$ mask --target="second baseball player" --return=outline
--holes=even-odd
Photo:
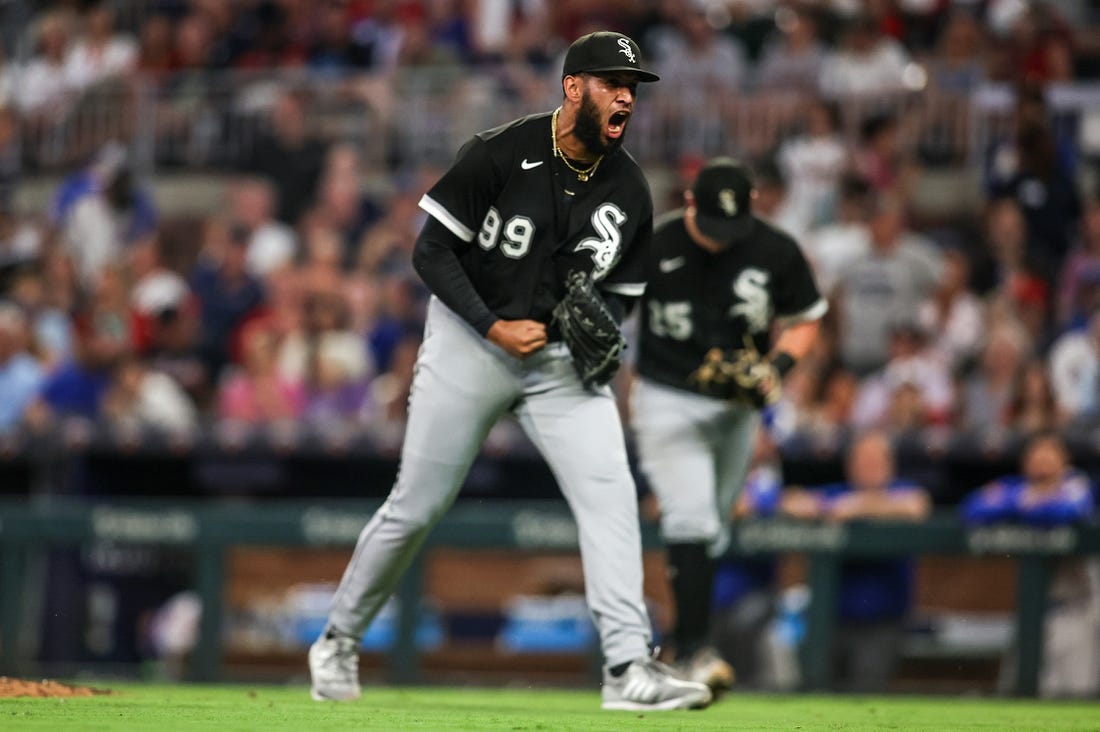
[[[733,670],[707,644],[715,558],[728,547],[730,512],[747,474],[761,408],[778,398],[781,378],[811,349],[827,306],[796,241],[752,213],[753,184],[748,168],[731,158],[715,158],[702,167],[691,190],[685,192],[685,206],[657,221],[648,267],[632,411],[642,469],[659,503],[676,614],[673,638],[677,663],[687,677],[719,689],[733,682]],[[715,373],[733,373],[747,363],[755,386],[746,389],[731,382],[719,393],[708,387]],[[779,325],[779,335],[772,344],[773,325]]]

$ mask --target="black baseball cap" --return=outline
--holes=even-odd
[[[753,189],[752,175],[747,166],[730,157],[718,157],[710,160],[701,168],[696,178],[693,189],[697,225],[704,234],[724,244],[728,244],[746,235],[753,227],[753,217],[751,213],[751,196]]]
[[[656,74],[641,67],[641,53],[637,44],[627,36],[620,33],[608,31],[598,31],[579,37],[570,45],[564,61],[562,77],[584,73],[619,72],[634,72],[640,82],[657,82],[660,77]]]

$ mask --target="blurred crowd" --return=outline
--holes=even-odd
[[[105,118],[132,102],[125,88],[138,77],[157,86],[156,123],[148,122],[151,109],[132,110],[164,136],[188,134],[200,148],[225,133],[201,100],[231,76],[275,70],[337,87],[343,98],[359,101],[398,135],[402,126],[420,127],[419,145],[430,145],[437,124],[393,107],[393,99],[412,88],[433,93],[436,111],[453,104],[467,117],[481,106],[485,85],[495,94],[532,103],[554,96],[563,50],[571,39],[593,29],[610,27],[636,37],[664,80],[660,124],[669,136],[686,138],[678,153],[697,146],[712,154],[723,144],[721,117],[737,107],[739,91],[762,96],[806,91],[831,99],[930,91],[962,95],[987,82],[1059,83],[1100,76],[1100,10],[1092,0],[630,0],[551,2],[544,0],[236,0],[49,0],[33,3],[33,18],[19,42],[0,50],[0,106],[19,117],[31,137],[73,134],[55,129],[89,98],[100,94],[98,117]],[[268,103],[266,91],[254,89],[224,102],[238,115]],[[682,109],[709,110],[704,120],[681,114]]]
[[[1012,136],[991,145],[984,170],[984,199],[974,214],[949,223],[911,222],[912,200],[920,171],[911,152],[897,141],[898,120],[882,115],[865,119],[858,144],[849,146],[835,132],[828,103],[811,107],[805,133],[783,141],[774,160],[758,165],[758,212],[797,235],[832,306],[817,352],[797,369],[774,421],[778,434],[819,435],[827,442],[847,428],[881,428],[896,433],[933,428],[953,428],[986,432],[992,440],[1043,430],[1095,424],[1100,414],[1100,200],[1083,180],[1075,156],[1060,154],[1070,143],[1053,130],[1041,87],[1020,86]]]
[[[717,88],[802,91],[796,120],[768,150],[747,154],[757,174],[757,212],[797,235],[831,304],[825,339],[793,374],[769,423],[781,445],[836,448],[854,428],[945,436],[949,430],[976,430],[998,445],[1010,435],[1095,424],[1100,414],[1100,203],[1076,137],[1055,124],[1047,96],[1054,83],[1093,75],[1095,3],[956,0],[839,2],[493,2],[354,0],[345,2],[154,0],[142,3],[60,2],[36,4],[26,59],[0,68],[0,431],[42,430],[69,416],[119,428],[188,435],[201,425],[315,427],[341,434],[363,428],[388,450],[398,443],[427,294],[410,268],[410,250],[424,218],[416,203],[441,171],[429,164],[371,171],[358,144],[315,134],[308,87],[276,88],[264,132],[238,161],[216,210],[184,220],[163,215],[126,142],[105,144],[53,191],[48,216],[16,214],[11,205],[19,164],[7,165],[13,130],[70,103],[73,93],[140,71],[163,75],[163,85],[200,84],[207,70],[294,66],[328,76],[427,64],[452,69],[512,61],[543,81],[555,75],[564,41],[599,24],[618,26],[640,37],[665,79],[658,94],[674,96],[681,111]],[[1010,81],[1017,91],[1008,132],[980,154],[984,199],[971,215],[945,222],[913,217],[923,162],[904,132],[905,120],[885,110],[864,115],[854,131],[842,128],[840,99],[929,86],[966,91],[988,79]],[[675,206],[704,158],[703,149],[678,152],[662,209]]]
[[[365,71],[390,74],[404,67],[517,63],[540,69],[556,68],[559,54],[572,39],[594,27],[613,27],[638,39],[664,75],[684,82],[696,94],[706,87],[815,89],[829,95],[919,87],[919,71],[906,68],[912,60],[922,62],[935,85],[966,89],[984,79],[1058,81],[1095,73],[1099,49],[1091,28],[1100,12],[1090,0],[677,0],[573,2],[489,0],[147,0],[46,0],[32,4],[35,15],[21,84],[5,69],[6,88],[22,111],[46,110],[67,92],[135,71],[161,74],[228,69],[303,68],[323,76]]]
[[[106,422],[121,429],[188,434],[207,416],[238,424],[281,423],[327,428],[355,423],[397,439],[421,329],[425,294],[412,272],[409,257],[421,221],[415,204],[432,179],[429,173],[400,182],[384,202],[363,195],[356,150],[340,145],[327,148],[307,144],[297,154],[263,156],[255,172],[237,177],[227,191],[224,207],[185,232],[186,250],[172,259],[153,198],[128,172],[126,150],[108,145],[88,168],[65,179],[55,194],[49,225],[41,229],[23,223],[13,234],[29,240],[4,266],[0,320],[0,430],[48,427],[55,418],[74,417]],[[292,128],[297,102],[289,96],[281,107],[280,131]]]
[[[235,165],[254,152],[253,130],[273,108],[273,90],[258,79],[291,78],[314,92],[312,104],[324,103],[325,125],[389,146],[379,156],[396,169],[409,158],[445,160],[468,133],[556,100],[563,49],[579,34],[603,27],[621,30],[636,38],[664,80],[652,110],[641,109],[651,137],[663,142],[666,163],[691,152],[724,153],[732,143],[759,155],[775,142],[776,126],[801,121],[801,109],[788,103],[802,94],[843,101],[845,107],[874,107],[885,100],[920,97],[915,115],[899,133],[905,138],[925,131],[937,141],[921,154],[951,160],[966,155],[968,94],[991,83],[1059,85],[1100,76],[1100,10],[1092,0],[631,0],[551,2],[547,0],[249,0],[46,0],[11,3],[32,15],[24,34],[0,50],[0,158],[0,197],[6,187],[3,169],[19,158],[19,144],[5,127],[22,126],[22,155],[29,166],[50,167],[86,158],[105,134],[152,136],[157,164]],[[862,112],[845,115],[848,133]],[[755,110],[752,125],[736,121]],[[402,107],[412,97],[417,108]]]

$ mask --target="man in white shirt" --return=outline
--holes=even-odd
[[[813,231],[803,240],[806,255],[813,266],[819,287],[823,295],[830,296],[844,271],[852,264],[870,252],[870,236],[869,223],[871,204],[871,191],[869,183],[860,176],[848,175],[841,181],[836,221]]]
[[[1059,406],[1074,417],[1089,414],[1096,414],[1100,409],[1100,311],[1096,311],[1091,317],[1086,328],[1065,333],[1054,342],[1050,355],[1050,367],[1052,384]]]
[[[895,41],[882,35],[874,19],[865,16],[853,19],[845,34],[841,47],[826,55],[818,82],[821,93],[828,98],[835,98],[858,94],[867,95],[897,92],[905,90],[904,71],[910,60],[905,50]]]
[[[836,107],[820,101],[814,101],[807,105],[805,133],[782,142],[777,155],[777,162],[788,183],[788,205],[801,230],[806,230],[830,220],[834,216],[840,180],[850,163],[847,146],[839,131],[839,113]]]
[[[114,19],[113,11],[107,3],[98,3],[87,10],[84,16],[85,36],[72,46],[66,57],[65,70],[67,81],[73,88],[84,89],[109,78],[123,76],[135,68],[137,60],[137,44],[131,37],[113,33]]]
[[[17,107],[24,115],[43,117],[57,116],[66,109],[70,88],[65,71],[65,61],[68,44],[68,30],[63,17],[57,14],[48,14],[38,22],[38,53],[15,73],[14,100]]]
[[[922,303],[937,287],[941,277],[942,256],[927,240],[905,229],[902,211],[895,202],[882,201],[870,223],[870,252],[853,263],[841,274],[839,300],[840,354],[845,365],[859,374],[866,374],[884,366],[889,357],[889,327],[900,315],[916,313]]]

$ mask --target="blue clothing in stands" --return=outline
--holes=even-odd
[[[103,188],[91,170],[84,170],[73,174],[64,179],[58,189],[51,204],[50,213],[51,222],[57,226],[64,226],[66,219],[80,200],[89,195],[99,194]],[[155,205],[149,192],[135,185],[132,191],[132,199],[130,215],[124,236],[125,242],[132,242],[154,233],[157,225],[157,213]]]
[[[88,371],[75,362],[71,362],[63,366],[48,379],[43,386],[41,396],[47,405],[57,414],[67,416],[81,416],[94,420],[98,415],[101,400],[109,385],[108,373]]]
[[[912,562],[907,559],[844,561],[841,566],[838,617],[840,621],[857,622],[871,622],[901,619],[909,612],[912,599]],[[852,487],[845,483],[837,483],[813,490],[826,502],[833,501],[852,492]],[[920,489],[909,481],[895,480],[887,488],[887,493],[900,494]]]
[[[192,290],[199,299],[202,309],[202,318],[204,330],[221,341],[226,341],[235,328],[264,302],[264,291],[259,281],[249,275],[237,282],[230,282],[225,279],[216,264],[203,261],[197,264],[192,273],[190,282]]]
[[[209,367],[214,372],[220,371],[228,360],[228,353],[233,334],[245,319],[264,303],[264,293],[260,282],[249,275],[236,282],[227,281],[216,264],[203,260],[196,265],[191,275],[190,286],[201,304],[201,349]]]
[[[1039,526],[1051,526],[1084,521],[1092,518],[1095,512],[1094,487],[1085,475],[1075,469],[1067,470],[1056,490],[1037,499],[1027,497],[1027,480],[1022,476],[1012,476],[999,479],[968,496],[960,508],[963,519],[970,524],[986,524],[1002,521],[1016,521]]]
[[[23,412],[40,390],[44,375],[41,365],[32,357],[25,353],[17,353],[5,363],[0,363],[0,433],[16,428],[21,421]]]
[[[50,210],[50,218],[52,223],[58,226],[63,225],[65,220],[78,200],[98,190],[93,174],[89,171],[81,171],[70,175],[61,182],[52,202]]]
[[[711,604],[717,609],[732,607],[752,592],[772,589],[776,574],[776,561],[770,557],[763,558],[720,562],[716,570]],[[773,516],[778,506],[782,490],[778,471],[762,467],[754,470],[749,474],[743,490],[751,515],[761,517]]]

